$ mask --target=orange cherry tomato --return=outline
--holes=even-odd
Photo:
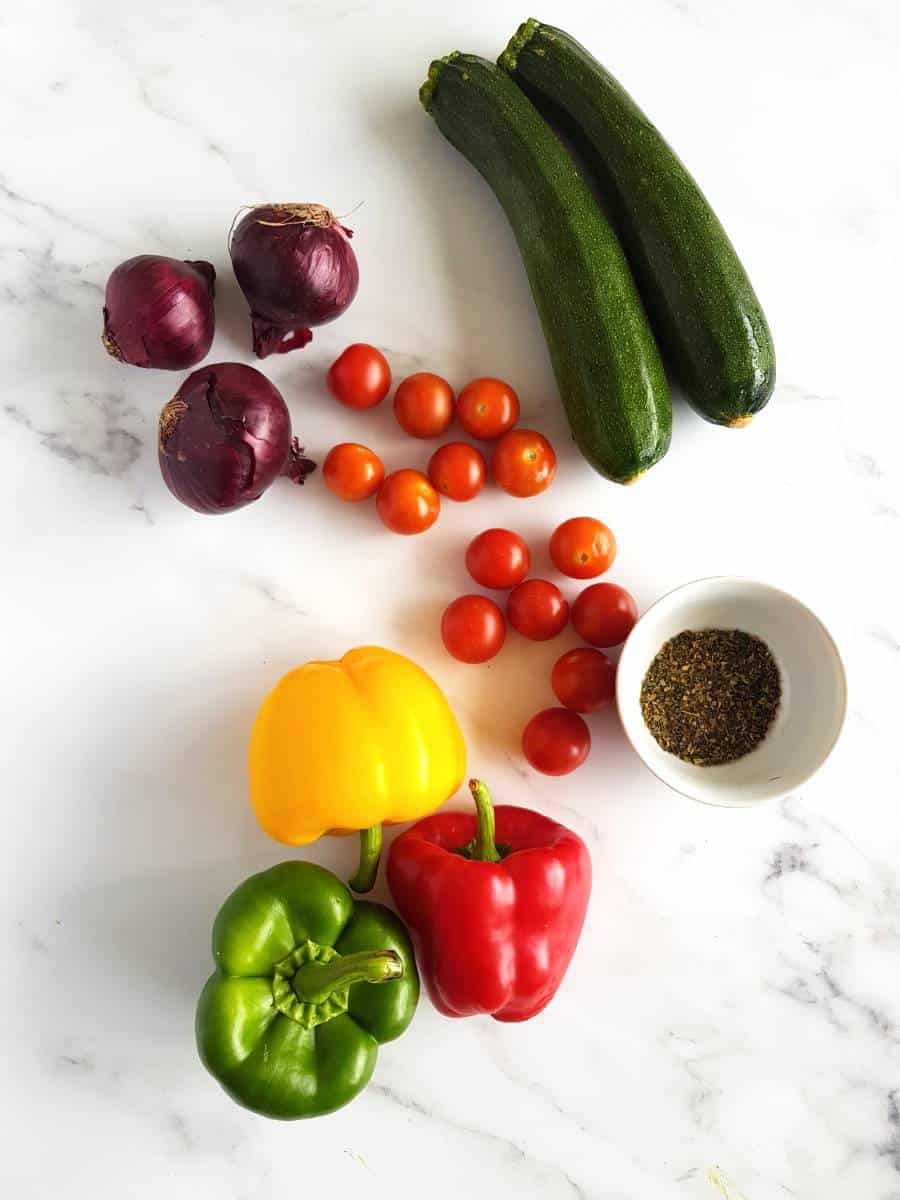
[[[395,393],[393,404],[396,419],[403,429],[412,436],[420,438],[432,438],[442,435],[452,422],[454,413],[454,394],[447,381],[437,375],[426,372],[421,372],[409,376],[400,383]]]
[[[612,531],[602,522],[592,517],[574,517],[560,524],[551,537],[549,547],[551,559],[560,572],[572,578],[581,579],[593,578],[605,572],[616,558],[616,541]]]
[[[551,683],[554,692],[562,705],[577,712],[593,712],[609,704],[615,695],[616,667],[602,651],[587,647],[579,647],[564,654],[558,659],[552,670]]]
[[[502,435],[494,447],[491,463],[492,474],[497,484],[509,493],[517,497],[530,497],[543,492],[552,482],[556,469],[556,456],[548,440],[539,433],[524,429],[513,429]]]
[[[454,501],[463,502],[473,499],[481,490],[486,480],[487,464],[482,454],[475,448],[463,442],[452,442],[440,447],[431,457],[428,468],[428,474],[433,484],[441,494]]]
[[[332,364],[327,374],[327,386],[333,397],[348,408],[367,409],[375,406],[385,398],[391,386],[391,373],[389,365],[383,354],[373,346],[361,343],[349,345]]]
[[[476,379],[467,384],[459,394],[457,401],[457,417],[464,430],[472,436],[482,440],[490,440],[498,437],[510,430],[519,419],[520,407],[518,397],[513,388],[503,381],[495,378],[486,377]]]
[[[355,502],[370,498],[377,492],[384,479],[384,467],[379,457],[371,449],[356,443],[342,443],[333,447],[327,455],[322,467],[324,480],[329,489],[342,501]]]
[[[411,469],[401,469],[390,474],[385,478],[377,494],[376,503],[377,512],[384,524],[394,532],[405,535],[418,534],[430,528],[437,519],[440,511],[440,498],[428,478],[419,471]]]
[[[512,588],[523,581],[530,568],[530,553],[527,545],[520,536],[511,531],[500,528],[493,528],[484,531],[473,539],[467,549],[465,559],[467,570],[474,580],[483,587],[500,590]]]
[[[447,651],[459,661],[472,664],[487,661],[498,653],[505,639],[506,625],[502,611],[493,601],[481,595],[472,594],[460,597],[452,602],[444,612],[441,625],[442,638]]]

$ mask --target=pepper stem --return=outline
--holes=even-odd
[[[475,839],[470,844],[471,858],[478,861],[495,862],[501,861],[501,855],[497,848],[495,840],[495,818],[491,795],[485,783],[473,778],[468,784],[476,807],[477,817],[477,831]]]
[[[357,893],[364,893],[369,891],[373,888],[377,874],[382,846],[382,825],[378,824],[366,829],[360,830],[360,855],[358,869],[349,882],[350,887]]]
[[[392,950],[360,951],[346,956],[338,955],[327,962],[311,961],[300,966],[290,982],[294,992],[301,1002],[316,1004],[326,1001],[331,995],[359,982],[381,983],[400,978],[404,972],[403,964],[398,952]]]

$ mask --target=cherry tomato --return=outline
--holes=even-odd
[[[348,346],[329,368],[327,379],[327,386],[333,397],[347,407],[358,409],[368,409],[378,404],[386,397],[391,385],[391,373],[389,365],[383,354],[370,344],[357,343]]]
[[[481,586],[493,589],[506,589],[514,587],[524,579],[530,568],[530,552],[525,542],[514,532],[499,528],[493,528],[485,531],[475,537],[467,548],[465,561],[468,572]]]
[[[454,412],[454,394],[448,383],[436,374],[421,372],[409,376],[400,383],[394,395],[393,407],[397,421],[409,435],[420,438],[433,438],[441,435],[452,423]]]
[[[556,471],[556,456],[550,443],[539,433],[524,429],[514,429],[502,435],[494,447],[491,463],[493,477],[499,486],[516,497],[530,497],[544,491],[551,483]]]
[[[432,456],[429,462],[428,473],[433,484],[441,494],[454,501],[464,502],[473,499],[481,490],[486,480],[487,464],[482,454],[476,448],[461,442],[452,442],[440,447]]]
[[[569,605],[560,590],[551,582],[540,579],[527,579],[514,588],[507,601],[507,617],[511,625],[524,636],[532,640],[541,641],[548,640],[559,634],[567,625],[569,614]]]
[[[614,697],[615,689],[616,667],[602,651],[586,647],[580,647],[563,654],[557,661],[552,670],[551,683],[554,692],[561,704],[568,708],[582,713],[595,711],[608,705]]]
[[[452,602],[444,612],[441,624],[442,639],[448,652],[458,660],[467,663],[481,663],[495,656],[503,645],[506,633],[506,625],[502,611],[491,599],[480,595],[473,594],[460,597]]]
[[[440,512],[440,498],[427,477],[417,470],[401,469],[390,474],[385,478],[377,494],[376,505],[378,514],[386,526],[394,532],[406,535],[418,534],[433,526]]]
[[[518,421],[520,409],[518,397],[513,388],[500,379],[486,377],[475,379],[466,385],[459,394],[457,402],[457,417],[464,430],[472,436],[482,440],[490,440],[498,437],[510,430]]]
[[[549,550],[552,561],[560,572],[572,578],[581,579],[593,578],[605,572],[613,562],[616,554],[616,542],[613,533],[603,522],[591,517],[575,517],[564,522],[554,531],[549,544]]]
[[[624,589],[612,583],[598,583],[585,588],[574,602],[572,613],[573,626],[580,637],[594,646],[607,647],[615,646],[624,641],[637,621],[638,613],[634,598]]]
[[[324,480],[329,489],[341,500],[355,502],[369,498],[377,492],[384,479],[384,468],[380,459],[373,451],[362,445],[354,443],[341,443],[332,448],[327,455],[322,467]]]
[[[567,774],[579,767],[586,759],[590,749],[591,741],[589,729],[583,719],[576,713],[567,708],[556,707],[543,710],[535,715],[527,724],[522,734],[522,747],[525,757],[534,769],[544,774],[558,776]]]

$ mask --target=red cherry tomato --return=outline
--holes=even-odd
[[[450,386],[442,377],[426,372],[421,372],[409,376],[400,383],[394,395],[393,407],[397,421],[409,435],[420,438],[432,438],[442,435],[452,422],[454,413],[454,395]]]
[[[634,598],[624,589],[612,583],[597,583],[583,590],[574,602],[572,613],[573,626],[580,637],[594,646],[607,647],[616,646],[624,641],[637,621],[638,613]]]
[[[576,713],[566,708],[546,708],[534,716],[525,727],[522,737],[522,747],[525,757],[534,769],[547,775],[560,776],[570,773],[584,762],[590,750],[591,741],[589,729],[583,719]]]
[[[495,656],[503,645],[506,633],[506,626],[502,611],[491,599],[480,595],[474,594],[460,597],[451,603],[444,612],[441,624],[442,639],[448,652],[458,660],[467,663],[481,663]]]
[[[426,476],[417,470],[402,469],[387,475],[379,490],[376,501],[377,512],[386,526],[394,532],[406,535],[418,534],[433,526],[440,512],[440,498]]]
[[[463,442],[452,442],[440,447],[432,456],[429,462],[428,473],[433,484],[441,494],[454,501],[463,502],[473,499],[483,488],[487,473],[487,464],[482,454],[475,448]]]
[[[510,430],[518,421],[520,409],[518,397],[514,389],[503,381],[495,378],[478,378],[467,384],[459,394],[457,402],[457,417],[464,430],[472,436],[482,440],[495,439]]]
[[[497,441],[491,459],[492,474],[497,484],[509,493],[517,497],[530,497],[544,491],[552,482],[556,469],[556,457],[550,442],[539,433],[524,429],[513,429],[506,433]]]
[[[323,477],[328,488],[341,500],[355,502],[369,498],[377,492],[384,478],[384,467],[379,457],[367,447],[354,443],[340,443],[330,450],[323,464]]]
[[[560,590],[551,582],[540,579],[527,579],[514,588],[507,601],[507,617],[511,625],[524,636],[532,640],[541,641],[548,640],[559,634],[567,625],[569,614],[569,605]]]
[[[614,697],[615,689],[616,667],[602,651],[586,647],[580,647],[563,654],[557,661],[552,670],[551,683],[554,692],[561,704],[568,708],[582,713],[595,711],[608,705]]]
[[[386,397],[391,385],[391,370],[383,354],[371,345],[358,343],[348,346],[332,364],[327,374],[327,386],[333,397],[347,407],[358,409],[368,409],[380,403]]]
[[[515,533],[505,529],[493,528],[485,531],[475,537],[467,548],[465,561],[468,572],[477,583],[484,587],[501,590],[514,587],[524,579],[530,568],[530,552],[525,542]]]
[[[552,561],[560,572],[572,578],[581,579],[593,578],[605,572],[613,562],[616,554],[616,542],[613,533],[603,522],[591,517],[575,517],[564,522],[554,531],[549,544],[549,550]]]

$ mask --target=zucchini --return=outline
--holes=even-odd
[[[720,222],[689,172],[627,92],[582,46],[564,32],[531,19],[521,26],[498,61],[545,115],[570,135],[603,189],[663,354],[694,408],[705,418],[720,425],[742,427],[768,402],[775,384],[775,352],[765,316],[743,267]]]
[[[671,436],[671,405],[663,366],[625,256],[615,235],[569,155],[540,114],[504,71],[480,57],[456,53],[433,63],[419,97],[445,137],[476,167],[493,189],[511,225],[523,259],[573,436],[584,457],[598,471],[616,482],[629,483],[665,455]]]

